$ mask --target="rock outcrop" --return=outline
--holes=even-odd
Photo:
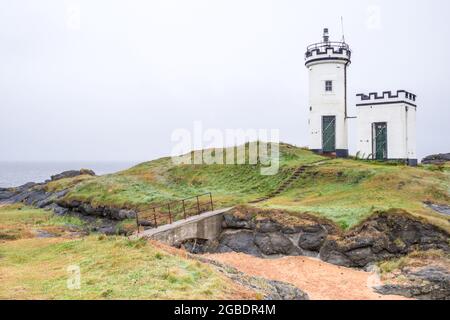
[[[80,170],[71,170],[62,172],[62,173],[51,176],[51,181],[62,180],[60,179],[70,178],[82,175],[89,175],[94,176],[96,175],[94,171],[87,169],[82,169]]]
[[[415,250],[441,249],[445,251],[449,251],[449,235],[444,231],[435,226],[423,221],[418,220],[402,210],[389,210],[391,211],[376,214],[364,222],[358,227],[345,234],[340,237],[329,237],[320,250],[320,258],[325,261],[335,264],[348,267],[364,267],[371,263],[405,255]]]
[[[420,220],[401,210],[393,210],[377,213],[357,227],[345,233],[339,230],[332,222],[305,215],[296,218],[295,223],[285,224],[268,217],[267,213],[261,216],[254,213],[259,209],[251,209],[246,213],[244,209],[239,208],[224,215],[223,230],[217,241],[212,242],[192,240],[182,245],[189,251],[197,253],[209,252],[213,253],[238,252],[244,253],[259,257],[294,256],[299,255],[319,257],[324,261],[341,266],[363,268],[379,261],[403,256],[415,250],[421,250],[440,249],[446,252],[450,251],[449,235],[443,230],[424,221]]]
[[[270,257],[288,255],[295,256],[299,255],[312,256],[318,256],[320,247],[322,246],[329,235],[334,235],[338,234],[338,228],[332,223],[310,216],[305,215],[299,218],[295,219],[296,224],[285,224],[266,216],[255,217],[255,209],[238,208],[230,212],[224,214],[224,220],[222,224],[223,230],[217,241],[211,242],[207,242],[196,239],[185,242],[181,245],[187,250],[196,253],[217,252],[215,253],[239,252],[248,254],[259,257]]]
[[[124,230],[118,230],[117,223],[122,220],[136,217],[136,211],[125,208],[117,208],[105,206],[94,207],[90,204],[74,200],[70,201],[65,200],[65,197],[69,191],[68,189],[54,192],[47,192],[47,183],[35,183],[31,182],[15,188],[0,188],[0,203],[8,204],[19,203],[47,210],[52,211],[57,215],[73,214],[82,218],[92,226],[89,230],[107,234],[128,233]],[[92,170],[82,169],[68,171],[52,176],[51,181],[74,177],[82,175],[96,175]],[[103,221],[97,224],[98,217]]]
[[[68,201],[64,199],[60,199],[57,201],[57,205],[69,211],[74,212],[78,212],[84,215],[89,216],[101,217],[119,221],[121,220],[135,218],[136,216],[136,211],[121,208],[117,208],[106,206],[101,206],[95,207],[88,203],[83,202],[76,200],[72,200]]]
[[[422,163],[425,164],[442,164],[446,162],[450,162],[450,153],[445,153],[447,154],[437,154],[428,156],[423,159],[422,158]]]
[[[419,270],[402,270],[402,276],[407,279],[401,284],[388,284],[375,288],[376,291],[382,294],[389,294],[400,295],[412,298],[424,300],[450,300],[450,272],[443,268],[436,266],[428,266]]]

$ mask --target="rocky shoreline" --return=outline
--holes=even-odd
[[[22,203],[26,205],[33,206],[44,210],[51,211],[60,216],[70,214],[78,217],[87,223],[88,231],[104,233],[108,235],[119,234],[127,235],[129,231],[120,228],[119,223],[125,219],[135,218],[136,214],[135,211],[122,208],[117,208],[105,206],[94,207],[89,204],[78,201],[65,201],[64,198],[70,190],[66,189],[55,192],[48,192],[46,187],[48,182],[85,175],[95,176],[95,173],[91,170],[82,169],[67,171],[52,176],[50,180],[40,183],[31,182],[18,187],[10,188],[0,188],[0,204],[7,204]]]
[[[273,212],[251,207],[238,207],[224,214],[223,229],[217,241],[208,241],[201,239],[191,239],[178,245],[193,254],[239,252],[262,258],[274,258],[286,256],[305,256],[316,257],[326,262],[340,266],[369,269],[378,262],[404,256],[414,251],[424,251],[434,249],[450,252],[450,238],[447,232],[435,226],[414,217],[402,210],[391,210],[387,212],[379,212],[348,232],[344,232],[331,221],[304,214],[296,217],[295,221],[280,221]],[[118,234],[127,235],[131,232],[121,229],[119,225],[122,220],[135,218],[137,213],[127,208],[116,208],[105,206],[94,207],[90,204],[74,200],[66,200],[68,189],[48,193],[46,186],[48,182],[81,175],[96,175],[89,170],[63,172],[42,183],[30,183],[14,188],[0,188],[0,204],[20,203],[52,211],[57,215],[75,215],[87,222],[87,232],[97,232],[109,235]],[[410,297],[429,299],[450,299],[450,270],[431,270],[424,269],[423,272],[405,272],[405,276],[412,281],[402,285],[388,285],[378,288],[380,293],[391,294],[399,294]],[[288,213],[278,212],[279,217],[288,217]],[[297,292],[297,298],[306,298]]]

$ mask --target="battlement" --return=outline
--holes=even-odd
[[[416,104],[415,104],[417,96],[414,94],[404,90],[399,90],[394,93],[390,91],[384,91],[380,94],[376,92],[374,92],[367,94],[357,94],[356,97],[357,97],[356,106],[377,105],[382,104],[386,104],[405,103],[410,105],[416,107]]]
[[[308,46],[305,55],[305,65],[308,66],[314,63],[319,62],[323,62],[327,60],[336,61],[342,61],[342,63],[351,63],[351,51],[347,43],[341,42],[323,42]]]

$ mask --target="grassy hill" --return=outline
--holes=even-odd
[[[257,298],[254,293],[236,284],[209,266],[160,249],[144,241],[133,241],[123,237],[96,235],[80,235],[78,227],[82,227],[83,222],[73,217],[56,217],[49,212],[20,205],[0,207],[0,299],[253,299]],[[68,269],[72,265],[81,269],[79,290],[67,287],[67,282],[71,275]]]
[[[170,157],[143,163],[124,171],[99,177],[84,176],[52,182],[47,187],[52,190],[71,188],[65,200],[77,200],[89,202],[95,206],[102,205],[135,208],[139,210],[145,210],[157,204],[206,192],[212,192],[216,207],[244,204],[269,194],[289,178],[298,167],[305,165],[312,165],[282,193],[273,198],[254,205],[266,208],[280,208],[289,210],[293,213],[306,212],[331,219],[345,229],[351,228],[376,211],[400,207],[417,216],[423,217],[446,230],[450,230],[450,217],[435,212],[424,205],[424,201],[447,205],[450,205],[450,166],[421,166],[414,168],[398,164],[379,163],[348,159],[330,159],[319,156],[307,150],[284,144],[280,144],[280,169],[277,175],[269,176],[260,175],[260,165],[174,165]],[[224,153],[232,151],[228,148]]]
[[[421,217],[445,229],[450,231],[450,217],[437,213],[423,204],[427,201],[448,205],[450,201],[450,172],[449,168],[436,171],[434,166],[429,166],[413,168],[402,165],[397,165],[378,163],[370,163],[362,161],[345,159],[337,159],[325,163],[310,170],[294,183],[291,188],[282,194],[259,205],[269,208],[287,209],[296,212],[307,212],[331,219],[345,229],[349,228],[357,224],[375,212],[397,208],[403,209],[416,216]]]
[[[120,207],[130,207],[144,210],[156,204],[160,204],[170,200],[179,199],[207,192],[213,192],[214,202],[221,206],[233,205],[239,203],[245,203],[258,198],[270,192],[290,176],[298,166],[325,159],[306,150],[283,144],[280,147],[280,169],[278,175],[264,176],[260,173],[261,165],[175,165],[169,157],[143,163],[124,171],[99,177],[82,176],[53,182],[48,186],[49,190],[58,190],[75,185],[65,199],[91,202],[94,205],[108,205]],[[227,149],[225,153],[231,151]]]

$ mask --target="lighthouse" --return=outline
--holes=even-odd
[[[309,117],[308,121],[309,131],[309,149],[317,153],[334,155],[338,157],[348,157],[347,108],[347,69],[351,62],[351,51],[348,45],[344,41],[338,42],[332,42],[329,38],[329,32],[326,27],[323,32],[323,38],[322,42],[308,46],[305,56],[305,64],[309,73]]]

